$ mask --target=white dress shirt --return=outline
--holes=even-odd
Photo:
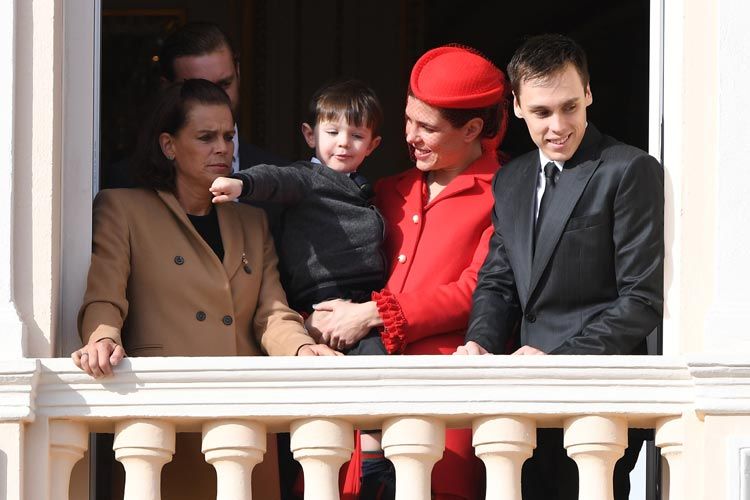
[[[235,173],[240,170],[239,165],[240,165],[239,160],[240,162],[239,155],[239,137],[237,127],[235,123],[233,141],[234,148],[234,152],[232,162],[232,172]]]

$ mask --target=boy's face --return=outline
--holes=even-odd
[[[364,160],[380,143],[381,137],[373,137],[371,129],[365,126],[358,126],[350,125],[343,117],[336,121],[320,121],[312,128],[306,122],[302,126],[302,132],[309,147],[314,148],[316,157],[328,167],[338,172],[347,173],[356,171]]]
[[[531,137],[534,142],[550,160],[561,161],[568,161],[577,150],[584,136],[586,127],[586,109],[592,102],[592,95],[588,85],[584,87],[580,75],[571,63],[562,71],[546,80],[531,80],[522,82],[518,95],[514,95],[514,110],[517,117],[524,119]]]

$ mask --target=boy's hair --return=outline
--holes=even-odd
[[[364,126],[372,130],[373,137],[378,137],[380,133],[380,128],[383,121],[383,113],[381,105],[373,90],[361,81],[352,79],[334,81],[325,85],[316,91],[309,104],[307,123],[313,127],[321,121],[334,121],[344,117],[348,123],[359,127]]]
[[[520,87],[523,82],[536,79],[547,80],[563,70],[567,64],[572,64],[578,73],[585,89],[589,82],[589,73],[586,55],[582,48],[572,38],[559,34],[543,34],[528,39],[517,49],[508,66],[508,74],[514,94],[518,98],[520,94]]]
[[[162,75],[167,81],[171,82],[175,81],[174,60],[180,57],[202,56],[219,50],[226,47],[231,53],[236,65],[237,57],[230,39],[217,25],[206,22],[192,22],[181,27],[166,38],[160,51],[159,60]]]

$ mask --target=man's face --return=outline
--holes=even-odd
[[[175,80],[180,81],[188,79],[203,79],[208,80],[223,88],[230,98],[234,115],[238,117],[239,105],[239,66],[235,64],[231,51],[228,47],[223,46],[217,50],[206,54],[195,56],[184,56],[176,58],[173,64],[174,68]]]
[[[573,65],[569,64],[564,69],[550,78],[525,81],[521,83],[519,95],[514,95],[514,110],[517,117],[524,119],[533,141],[551,161],[568,161],[577,150],[583,138],[586,127],[586,108],[593,102],[589,86],[584,87],[580,76]]]

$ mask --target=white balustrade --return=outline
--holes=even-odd
[[[252,500],[252,495],[251,481],[253,468],[263,460],[263,456],[266,450],[266,427],[260,423],[244,420],[207,422],[203,424],[203,437],[202,448],[206,461],[214,466],[217,476],[217,500]]]
[[[661,448],[661,453],[666,459],[668,466],[669,481],[665,484],[664,500],[679,500],[685,498],[683,463],[684,425],[681,417],[667,417],[659,420],[656,425],[655,443],[657,447]]]
[[[384,454],[394,465],[396,473],[396,500],[429,500],[431,496],[431,472],[434,465],[442,457],[445,446],[445,424],[441,419],[430,417],[397,417],[386,420],[383,425],[382,442]]]
[[[336,419],[307,419],[293,422],[290,429],[291,439],[291,449],[296,460],[300,462],[303,469],[305,486],[304,500],[333,500],[339,498],[339,487],[338,480],[340,467],[350,459],[354,446],[354,430],[351,423]]]
[[[160,500],[161,472],[163,466],[171,460],[175,450],[175,427],[173,423],[157,420],[138,419],[119,422],[115,426],[114,449],[116,459],[122,463],[126,472],[124,500]]]
[[[51,500],[68,500],[71,473],[74,466],[83,456],[88,447],[88,426],[84,423],[66,420],[55,420],[50,422],[50,456],[51,460],[50,495]]]
[[[615,463],[623,455],[628,442],[627,423],[626,419],[619,417],[609,417],[592,415],[572,417],[566,420],[564,424],[564,445],[570,457],[574,459],[578,467],[579,475],[579,500],[613,500],[613,478]]]
[[[486,496],[487,500],[494,499],[521,500],[521,471],[524,462],[531,457],[536,446],[536,424],[532,419],[521,417],[499,416],[477,419],[473,424],[473,443],[476,454],[484,462],[486,470]]]

